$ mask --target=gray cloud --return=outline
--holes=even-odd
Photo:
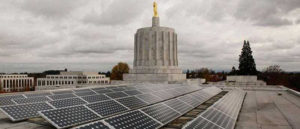
[[[47,69],[62,69],[68,66],[71,70],[106,71],[119,61],[123,61],[132,64],[133,56],[133,44],[134,34],[139,27],[151,26],[152,10],[152,1],[148,1],[130,0],[126,1],[110,0],[92,0],[88,1],[78,0],[49,0],[41,1],[37,0],[13,1],[1,1],[0,4],[1,9],[0,14],[0,72],[37,71],[41,71]],[[161,25],[175,28],[178,35],[179,66],[185,69],[192,69],[202,67],[207,67],[219,70],[229,70],[233,66],[238,66],[238,59],[242,46],[243,40],[249,40],[251,45],[258,69],[261,69],[269,65],[277,64],[287,71],[299,70],[300,44],[300,14],[300,0],[294,0],[283,1],[279,0],[263,0],[259,1],[243,0],[230,0],[226,1],[214,0],[201,1],[197,0],[192,0],[188,1],[182,0],[166,0],[157,2]]]

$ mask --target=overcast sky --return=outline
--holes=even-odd
[[[66,67],[70,70],[99,71],[106,71],[111,69],[119,61],[128,62],[132,67],[133,57],[134,34],[139,27],[151,26],[151,19],[153,15],[152,4],[153,0],[0,0],[0,72],[40,72],[49,69],[63,69]],[[178,0],[158,0],[158,11],[160,18],[161,25],[174,28],[178,34],[178,44],[179,66],[184,69],[191,69],[205,67],[217,70],[230,70],[232,66],[238,67],[238,60],[244,39],[249,40],[250,42],[258,71],[270,65],[278,64],[286,71],[300,71],[300,0]]]

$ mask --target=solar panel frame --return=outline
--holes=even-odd
[[[81,92],[73,93],[77,96],[81,96],[79,97],[91,95],[95,95],[98,94],[93,91],[88,91],[90,92]]]
[[[121,129],[148,129],[146,128],[150,129],[157,128],[161,126],[161,123],[158,122],[142,112],[138,110],[133,110],[135,111],[128,112],[120,115],[114,116],[110,118],[108,118],[104,120],[106,122],[110,125],[116,129],[120,128]]]
[[[127,91],[122,91],[129,95],[134,95],[143,94],[143,93],[137,90],[125,90]]]
[[[119,98],[121,99],[116,99],[116,101],[117,101],[123,105],[129,108],[130,109],[134,109],[148,105],[149,104],[140,99],[134,96],[128,96],[130,97]]]
[[[50,92],[46,92],[44,93],[36,93],[28,94],[24,94],[27,98],[38,97],[45,96],[49,96],[53,94]]]
[[[116,92],[108,93],[104,94],[107,95],[109,97],[114,99],[119,98],[125,97],[129,96],[125,93],[121,91],[120,92]]]
[[[160,122],[164,124],[166,124],[180,116],[182,115],[166,105],[162,103],[159,103],[148,107],[142,108],[141,111],[142,111],[153,118]]]
[[[46,110],[38,112],[40,115],[41,116],[49,122],[54,126],[59,129],[66,128],[78,125],[89,122],[101,119],[101,116],[92,111],[84,105],[80,105],[78,106],[74,106],[62,108],[56,109]],[[62,121],[61,119],[62,117],[67,118],[73,118],[74,116],[74,115],[78,115],[78,114],[75,113],[78,112],[81,110],[85,110],[85,113],[79,113],[79,115],[82,115],[88,116],[90,118],[85,118],[85,120],[75,123],[74,122],[71,124],[62,126],[61,124],[58,124],[58,122],[56,122],[48,116],[47,117],[47,112],[51,112],[48,115],[52,112],[57,111],[59,111],[60,110],[64,110],[66,111],[60,111],[62,112],[64,113],[64,115],[60,115],[60,121]],[[65,110],[72,110],[73,109],[77,109],[72,111],[74,111],[76,112],[67,113],[68,111]],[[76,116],[78,118],[75,120],[80,120],[84,118],[82,117],[78,117]],[[54,116],[58,116],[60,114],[56,112]]]
[[[87,104],[88,103],[84,100],[80,98],[67,98],[69,99],[64,99],[51,101],[47,102],[56,108],[71,107],[71,106],[82,105]]]
[[[88,108],[95,112],[99,115],[105,117],[110,116],[115,114],[120,113],[127,111],[128,111],[128,108],[125,106],[121,104],[115,100],[106,100],[108,101],[104,101],[88,104],[86,105]]]
[[[11,100],[18,104],[34,103],[49,101],[51,101],[51,99],[50,99],[46,96],[41,96],[37,97],[26,98],[18,99],[13,99]]]
[[[74,89],[72,90],[76,93],[83,92],[89,92],[93,90],[90,89]]]
[[[62,94],[47,96],[53,100],[58,100],[72,98],[76,98],[77,96],[72,93],[73,94]]]
[[[11,100],[14,99],[27,98],[23,95],[21,94],[19,95],[15,95],[1,96],[0,99],[0,107],[3,106],[11,105],[15,105],[18,104]]]
[[[174,99],[172,99],[164,102],[162,102],[168,106],[181,114],[184,114],[189,111],[193,109],[193,108],[195,108],[190,105],[186,103],[185,103],[182,101],[176,98]]]
[[[109,127],[111,126],[107,124],[104,120],[99,120],[101,121],[97,121],[93,122],[78,126],[72,129],[112,129]]]
[[[62,91],[52,91],[52,94],[55,95],[66,94],[70,94],[75,93],[71,90],[66,90]]]
[[[100,94],[96,95],[93,95],[80,97],[89,103],[100,102],[101,101],[110,100],[110,98],[103,94],[98,95]]]
[[[38,111],[45,110],[53,109],[53,107],[48,104],[44,102],[42,102],[40,103],[23,104],[17,105],[13,105],[0,107],[0,109],[4,114],[8,116],[10,120],[14,121],[14,122],[28,119],[30,118],[39,117],[38,112]],[[33,108],[37,106],[43,108],[41,109],[36,109],[36,110]],[[16,112],[17,111],[20,113],[13,113],[11,112]],[[20,117],[21,114],[24,117]],[[9,109],[9,108],[13,108],[14,109]],[[44,108],[41,107],[43,106]],[[22,110],[24,111],[19,111]],[[18,116],[13,116],[16,115]],[[13,111],[10,111],[11,110]],[[36,115],[33,115],[34,114]]]
[[[144,102],[148,102],[146,103],[151,104],[159,102],[163,100],[162,98],[161,100],[161,98],[150,93],[146,93],[148,94],[144,94],[136,95],[136,97],[137,97],[144,101]]]

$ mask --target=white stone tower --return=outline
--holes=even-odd
[[[186,75],[182,73],[182,69],[178,68],[177,47],[177,34],[173,28],[165,27],[161,27],[159,23],[159,19],[158,15],[154,13],[152,20],[152,27],[147,27],[138,29],[135,35],[134,42],[134,56],[133,69],[129,70],[129,74],[125,74],[123,78],[126,81],[181,81],[186,79]]]

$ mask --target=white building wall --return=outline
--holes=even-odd
[[[53,89],[64,88],[73,87],[77,85],[101,85],[108,84],[110,83],[110,79],[106,77],[104,76],[106,75],[99,75],[98,73],[94,72],[61,72],[61,74],[59,75],[47,75],[46,78],[39,78],[37,79],[37,83],[36,90],[46,90]]]
[[[30,89],[34,87],[34,82],[33,84],[34,78],[32,77],[28,77],[27,75],[23,75],[15,74],[13,75],[0,75],[0,90],[3,92],[13,92],[24,91]]]

